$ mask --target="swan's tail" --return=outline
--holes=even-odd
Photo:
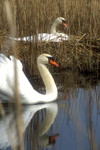
[[[21,41],[23,40],[21,38],[17,38],[9,37],[10,40]]]
[[[10,60],[4,55],[5,54],[0,53],[0,64],[4,63],[2,64],[9,63]]]
[[[20,41],[24,41],[24,42],[28,41],[32,41],[33,40],[33,36],[26,36],[28,37],[17,38],[13,37],[9,37],[10,40]]]
[[[14,58],[16,60],[17,64],[17,68],[21,70],[23,69],[22,62],[21,64],[20,60],[17,60],[19,59],[12,57],[14,56],[9,56],[9,58],[7,58],[4,54],[0,53],[0,67],[2,64],[6,64],[9,63],[7,64],[12,63],[14,66],[15,61],[14,63]]]

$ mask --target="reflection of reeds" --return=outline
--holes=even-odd
[[[16,150],[14,145],[12,141],[12,137],[11,139],[10,135],[11,134],[9,129],[7,125],[7,123],[5,119],[6,115],[5,116],[5,111],[2,104],[1,99],[0,100],[0,114],[2,117],[5,124],[5,128],[9,141],[11,144],[12,149],[15,150]],[[1,130],[2,130],[2,129],[1,128]]]
[[[87,149],[88,146],[91,150],[95,150],[99,149],[99,139],[98,135],[99,127],[99,111],[98,104],[99,100],[98,97],[100,97],[99,91],[100,91],[99,87],[94,88],[96,89],[91,88],[85,91],[84,89],[75,89],[75,93],[73,96],[71,95],[67,101],[66,106],[66,118],[69,118],[68,122],[66,124],[67,127],[69,124],[69,128],[70,128],[71,128],[72,136],[76,138],[75,139],[77,144],[77,149]],[[74,126],[73,128],[72,123],[73,121]],[[86,143],[86,145],[84,145],[84,140]],[[68,128],[68,133],[69,131],[69,129]],[[72,131],[73,129],[74,131],[74,132]],[[69,110],[67,109],[70,108]],[[65,130],[64,132],[66,132]]]

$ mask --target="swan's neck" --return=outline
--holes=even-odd
[[[48,69],[45,65],[41,64],[38,64],[38,68],[40,72],[42,78],[45,85],[46,93],[46,95],[53,97],[55,100],[57,97],[57,88],[55,82]]]
[[[38,130],[38,137],[39,145],[42,147],[47,147],[49,143],[49,136],[48,136],[45,134],[49,129],[53,123],[56,117],[58,110],[58,105],[55,103],[51,103],[53,104],[46,104],[46,108],[45,106],[46,110],[46,115],[41,125],[38,129],[37,132]]]
[[[55,103],[51,103],[53,104],[46,105],[45,109],[46,107],[46,114],[45,118],[42,123],[42,124],[38,129],[38,134],[39,136],[43,136],[49,129],[53,123],[56,117],[58,110],[58,105]]]
[[[25,76],[23,77],[23,73],[22,76],[20,73],[19,76],[20,74],[20,79],[24,78],[24,82],[25,83],[24,85],[23,82],[20,82],[19,91],[21,91],[20,94],[22,103],[38,103],[43,102],[45,103],[50,102],[56,100],[58,93],[56,85],[53,78],[49,72],[49,71],[45,65],[41,64],[38,62],[37,61],[38,68],[39,70],[44,83],[45,84],[46,94],[43,94],[39,93],[33,89],[33,88]],[[27,93],[27,88],[25,87],[28,87],[28,91]],[[25,86],[26,83],[27,86]],[[21,89],[23,88],[24,90]]]
[[[56,29],[58,24],[57,24],[55,21],[51,27],[51,34],[56,34],[57,33]]]

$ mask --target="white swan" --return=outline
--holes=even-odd
[[[48,33],[41,33],[36,36],[30,36],[19,38],[8,37],[10,38],[10,39],[18,41],[30,41],[37,42],[35,41],[40,42],[49,42],[47,41],[54,42],[61,42],[63,40],[68,40],[69,39],[68,35],[65,35],[67,34],[57,32],[56,29],[59,24],[61,24],[66,27],[67,27],[67,25],[65,19],[62,17],[58,17],[54,22],[52,26],[51,25],[51,30],[50,34]]]
[[[26,103],[31,104],[38,103],[42,102],[45,103],[53,101],[57,98],[57,94],[58,94],[57,88],[55,84],[55,82],[47,67],[46,68],[46,64],[50,63],[56,66],[58,66],[58,64],[57,64],[52,56],[48,54],[41,54],[37,59],[37,65],[41,75],[44,83],[45,85],[46,90],[46,94],[43,95],[43,94],[37,92],[32,86],[26,77],[23,71],[22,70],[22,66],[21,62],[17,59],[16,58],[17,68],[17,74],[18,88],[19,96],[21,99],[21,103]],[[14,98],[14,89],[15,85],[14,78],[14,57],[12,56],[11,55],[9,60],[5,55],[1,54],[0,55],[0,91],[1,91],[7,95],[13,98]]]
[[[53,123],[56,117],[58,111],[58,107],[57,103],[50,103],[48,104],[36,105],[32,105],[24,106],[22,107],[22,111],[21,115],[23,123],[23,126],[22,131],[24,136],[25,131],[34,115],[38,111],[44,109],[46,109],[46,115],[43,121],[40,125],[37,126],[37,132],[36,136],[38,136],[33,138],[36,138],[31,140],[35,141],[37,137],[38,141],[39,146],[43,147],[47,147],[53,143],[56,137],[54,135],[48,136],[44,134],[49,130],[49,129]],[[1,136],[0,137],[0,149],[5,149],[11,146],[17,147],[19,143],[18,140],[18,136],[17,132],[16,121],[15,112],[12,112],[11,109],[9,113],[9,106],[8,108],[8,113],[6,114],[4,119],[2,118],[0,118],[0,135],[3,135]],[[27,134],[29,135],[28,129],[26,133]],[[29,127],[30,130],[33,131],[33,127],[32,129]],[[7,107],[5,109],[7,112]],[[37,144],[36,142],[35,144]],[[32,132],[31,133],[32,135]]]

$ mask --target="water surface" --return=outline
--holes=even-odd
[[[62,82],[57,79],[56,79],[58,82],[57,87],[58,85],[59,95],[58,99],[56,102],[47,104],[29,105],[22,106],[22,110],[23,130],[22,128],[23,136],[23,141],[24,149],[27,150],[37,150],[41,149],[48,150],[46,149],[65,150],[99,150],[100,148],[100,132],[99,134],[100,128],[100,86],[99,82],[95,85],[87,84],[88,86],[84,87],[86,86],[72,85],[73,81],[68,84],[67,77],[66,78],[66,79],[63,78],[62,80],[66,80],[66,82]],[[12,109],[13,107],[6,105],[4,105],[5,113],[5,117],[3,118],[1,114],[0,121],[0,149],[5,149],[10,150],[12,146],[13,148],[16,147],[19,149],[19,141],[17,129],[16,118],[16,114],[14,110]],[[50,143],[49,142],[50,137],[55,135],[58,137]],[[44,89],[41,84],[40,92],[44,92]],[[83,84],[83,79],[82,82]],[[37,89],[37,84],[36,87]]]

